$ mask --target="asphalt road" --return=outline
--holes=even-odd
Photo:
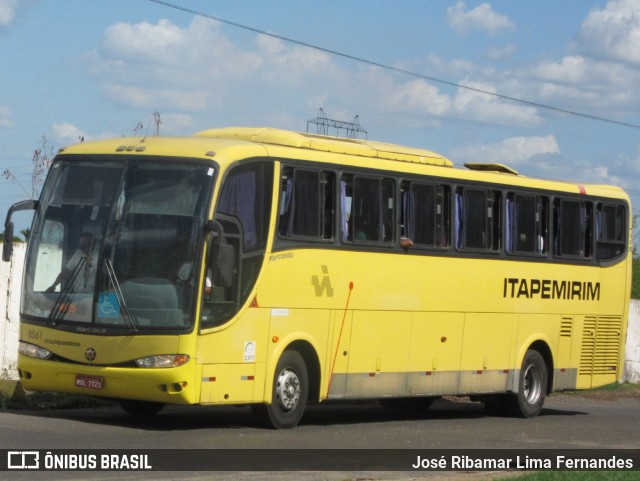
[[[298,428],[285,431],[266,430],[255,426],[249,409],[245,407],[206,408],[202,407],[169,407],[153,418],[135,418],[125,414],[118,406],[65,410],[31,411],[0,411],[0,449],[20,450],[39,449],[232,449],[410,449],[414,450],[449,449],[640,449],[640,398],[596,399],[574,395],[556,395],[548,399],[540,416],[533,419],[519,419],[487,416],[481,404],[460,400],[438,400],[422,415],[387,409],[375,404],[342,404],[311,407]],[[260,472],[228,473],[124,473],[120,472],[86,473],[27,473],[19,477],[14,473],[0,472],[0,478],[12,473],[11,479],[214,479],[218,480],[247,479],[355,480],[360,479],[459,479],[461,473],[395,472],[338,472],[328,468],[327,472],[289,473],[286,478],[280,473]],[[492,479],[488,473],[464,474],[464,479]]]

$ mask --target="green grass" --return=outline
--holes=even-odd
[[[584,397],[590,397],[603,400],[621,398],[640,398],[640,384],[622,383],[616,383],[590,390],[568,391],[557,393],[559,395],[572,395]]]
[[[624,383],[614,383],[616,384],[611,384],[600,388],[596,388],[595,391],[604,391],[625,393],[626,392],[632,393],[636,393],[640,392],[640,384]]]
[[[635,481],[639,479],[640,474],[636,471],[550,471],[548,472],[541,472],[529,474],[522,476],[500,478],[500,481],[591,481]]]

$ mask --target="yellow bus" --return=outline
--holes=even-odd
[[[24,273],[18,369],[24,389],[86,394],[120,400],[123,408],[133,414],[156,414],[164,404],[251,405],[258,418],[276,428],[296,427],[309,403],[354,399],[380,400],[384,405],[425,408],[440,395],[465,395],[484,403],[490,413],[534,417],[541,412],[546,395],[554,391],[587,389],[619,381],[622,374],[630,289],[631,204],[620,188],[528,178],[503,165],[477,163],[457,168],[446,158],[431,151],[364,140],[330,137],[265,128],[211,129],[186,138],[124,138],[87,142],[61,150],[56,156],[39,200],[16,203],[7,214],[4,259],[11,257],[12,212],[35,208]]]

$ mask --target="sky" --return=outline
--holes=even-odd
[[[50,153],[78,141],[156,132],[154,113],[160,113],[159,135],[190,135],[204,129],[231,126],[272,127],[303,131],[321,108],[329,118],[349,122],[357,115],[369,139],[429,149],[446,156],[459,166],[466,162],[503,162],[526,176],[621,185],[640,206],[640,0],[539,0],[535,2],[506,0],[483,1],[463,0],[313,0],[166,0],[178,8],[148,0],[0,0],[0,175],[0,219],[4,219],[11,204],[32,197],[33,154],[37,149]],[[29,226],[31,213],[16,213],[16,230]]]

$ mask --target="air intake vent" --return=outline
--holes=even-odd
[[[622,346],[621,345],[622,317],[603,316],[599,317],[587,316],[584,321],[582,350],[581,354],[579,375],[590,375],[611,374],[617,371]]]
[[[572,336],[573,318],[569,317],[564,317],[561,321],[560,332],[560,336],[562,337],[566,337],[570,338]]]

